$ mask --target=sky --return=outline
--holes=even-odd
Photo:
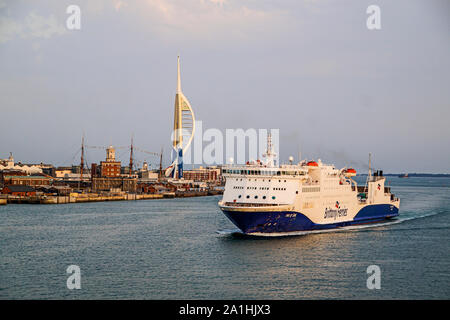
[[[126,147],[133,135],[136,147],[150,151],[169,150],[176,85],[177,55],[180,55],[182,88],[204,130],[209,128],[280,129],[279,149],[281,161],[301,153],[302,157],[366,171],[369,151],[374,166],[387,172],[413,172],[450,173],[450,2],[446,0],[404,0],[392,1],[370,0],[155,0],[130,1],[120,0],[50,1],[0,0],[0,158],[6,158],[12,152],[16,161],[27,163],[51,163],[58,166],[79,163],[79,150],[83,133],[88,146],[118,146],[117,156],[127,164],[129,156]],[[81,30],[71,30],[66,27],[67,7],[74,4],[81,8]],[[374,4],[380,7],[381,30],[368,30],[366,23],[368,6]],[[106,157],[103,149],[87,148],[87,162],[99,162]],[[136,151],[136,162],[147,160],[154,168],[159,163],[158,157]],[[163,163],[168,164],[170,160],[166,151]]]

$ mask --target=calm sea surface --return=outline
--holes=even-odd
[[[302,299],[450,299],[450,178],[406,178],[388,177],[394,193],[401,198],[400,218],[394,223],[381,226],[280,238],[254,238],[240,236],[230,232],[235,228],[222,214],[216,205],[220,197],[92,203],[59,205],[14,205],[0,206],[0,299]],[[367,267],[374,264],[381,268],[381,290],[370,290],[366,288]],[[73,264],[81,267],[81,290],[68,290],[66,268]]]

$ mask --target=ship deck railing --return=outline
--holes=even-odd
[[[299,177],[307,175],[307,170],[300,168],[285,168],[273,167],[253,166],[249,165],[244,167],[240,166],[241,167],[224,167],[222,172],[224,176],[255,176],[278,177],[282,176],[293,177]]]
[[[320,183],[318,182],[304,182],[303,181],[302,186],[320,186]]]
[[[368,192],[368,186],[359,186],[358,185],[357,190],[359,193]],[[385,186],[384,189],[384,193],[386,194],[390,194],[391,192],[391,187]],[[352,190],[355,191],[354,186],[352,186]]]
[[[278,204],[260,203],[247,203],[229,202],[225,202],[224,204],[225,206],[242,207],[264,207],[273,206],[271,207],[279,206],[283,206],[286,204]]]

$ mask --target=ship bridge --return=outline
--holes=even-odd
[[[223,174],[225,177],[240,176],[264,176],[268,177],[281,176],[297,177],[303,176],[307,174],[307,169],[297,166],[282,166],[278,168],[274,167],[267,167],[255,165],[247,165],[245,166],[228,166],[223,168]]]

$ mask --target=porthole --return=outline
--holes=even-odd
[[[258,196],[256,195],[253,197],[256,199],[258,199]]]
[[[263,196],[263,199],[266,199],[266,196]]]
[[[239,195],[238,198],[241,198],[242,196],[243,195]]]
[[[251,197],[249,196],[248,194],[246,197],[247,199]]]
[[[277,198],[274,196],[272,196],[272,199],[275,200]]]

